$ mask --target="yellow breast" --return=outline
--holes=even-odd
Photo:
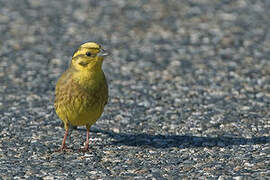
[[[69,123],[75,126],[91,125],[94,124],[101,115],[103,113],[104,107],[107,102],[108,96],[108,90],[107,83],[103,71],[100,77],[95,77],[91,76],[87,78],[87,77],[80,76],[79,81],[77,80],[77,76],[69,70],[62,75],[57,83],[56,87],[55,104],[55,109],[57,114],[64,123]]]

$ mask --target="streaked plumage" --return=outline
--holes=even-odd
[[[91,125],[93,125],[101,115],[107,102],[108,98],[108,88],[105,76],[102,70],[102,66],[103,58],[106,55],[99,44],[89,42],[80,46],[77,51],[73,55],[71,64],[68,70],[62,74],[58,81],[56,85],[55,96],[55,108],[56,112],[59,117],[64,123],[66,132],[62,143],[61,150],[65,149],[65,140],[67,136],[69,127],[70,125],[77,126],[86,126],[87,130],[87,137],[85,146],[85,150],[89,149],[88,148],[88,144],[89,132]]]

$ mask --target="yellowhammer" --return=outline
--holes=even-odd
[[[108,99],[108,88],[105,76],[102,70],[102,65],[104,57],[108,55],[102,48],[99,44],[92,42],[88,42],[83,44],[74,52],[70,66],[62,75],[59,79],[56,85],[55,96],[55,103],[54,103],[56,112],[59,117],[64,123],[65,133],[60,150],[62,151],[66,148],[65,143],[70,125],[75,126],[86,126],[87,131],[86,138],[86,142],[83,150],[86,151],[88,150],[89,140],[89,132],[91,125],[93,125],[101,115],[103,112]]]

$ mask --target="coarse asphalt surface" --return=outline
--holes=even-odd
[[[0,179],[168,179],[270,179],[270,20],[270,0],[264,0],[204,0],[200,1],[160,0],[109,0],[59,0],[53,1],[31,0],[0,0]],[[70,150],[64,153],[55,151],[60,147],[64,131],[53,107],[54,89],[57,80],[68,66],[73,52],[79,45],[88,41],[96,41],[112,52],[103,65],[109,84],[110,98],[103,115],[91,129],[91,140],[89,152],[83,153],[77,150],[83,146],[86,131],[83,126],[74,131],[67,143]]]

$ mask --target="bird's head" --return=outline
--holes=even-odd
[[[72,57],[71,66],[80,71],[88,71],[101,70],[102,64],[104,57],[108,55],[108,53],[98,44],[94,42],[89,42],[82,44],[74,53]]]

